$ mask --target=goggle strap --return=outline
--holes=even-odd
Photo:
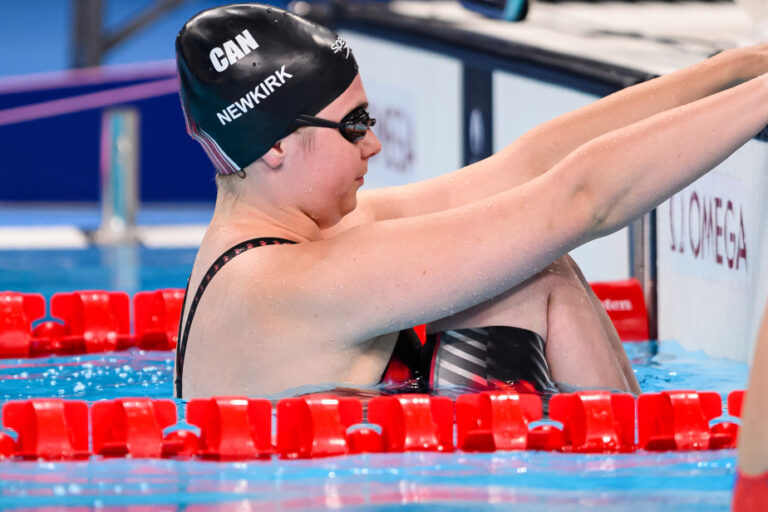
[[[301,126],[316,126],[334,128],[342,128],[345,126],[344,124],[304,114],[300,114],[296,120],[294,124]]]

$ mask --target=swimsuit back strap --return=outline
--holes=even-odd
[[[270,237],[266,238],[256,238],[242,242],[232,247],[220,256],[210,267],[203,278],[192,301],[183,330],[181,319],[180,319],[176,359],[176,369],[175,388],[177,397],[182,398],[182,374],[187,342],[193,318],[201,297],[211,280],[222,267],[234,257],[253,248],[271,245],[295,244],[295,241],[279,238]],[[182,316],[185,308],[189,289],[189,281],[187,282],[182,308]]]

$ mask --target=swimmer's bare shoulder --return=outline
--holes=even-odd
[[[382,333],[369,339],[355,338],[341,326],[332,323],[318,313],[307,318],[295,312],[295,300],[303,291],[305,279],[310,279],[311,268],[302,276],[295,276],[296,267],[288,262],[294,259],[308,259],[302,255],[315,242],[303,242],[298,244],[267,246],[244,252],[223,266],[206,290],[198,308],[188,341],[184,380],[185,397],[208,396],[219,394],[255,394],[266,395],[307,384],[342,383],[364,386],[375,385],[385,368],[397,337],[397,333]],[[209,231],[201,246],[190,280],[190,297],[197,288],[206,271],[219,255],[235,244],[249,238]]]

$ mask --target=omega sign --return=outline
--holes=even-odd
[[[744,205],[737,191],[729,187],[700,186],[696,183],[670,198],[668,203],[669,213],[669,243],[668,247],[671,252],[709,267],[717,267],[726,271],[732,276],[732,272],[747,273],[749,261],[749,239],[745,223]],[[729,181],[722,178],[717,181]]]

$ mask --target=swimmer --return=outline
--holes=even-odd
[[[768,356],[768,305],[767,303],[755,348],[747,392],[745,396],[741,418],[742,422],[739,433],[738,444],[738,473],[734,494],[733,511],[738,512],[757,511],[764,510],[768,503],[768,427]]]
[[[559,385],[640,392],[616,331],[567,251],[621,228],[717,165],[768,123],[768,45],[728,50],[701,63],[618,92],[537,127],[488,159],[433,179],[398,187],[361,191],[369,160],[381,150],[360,72],[350,47],[332,31],[280,9],[256,4],[217,7],[196,15],[181,29],[176,42],[181,100],[189,133],[201,143],[216,167],[218,192],[213,216],[203,239],[191,273],[181,324],[176,369],[176,394],[185,398],[226,394],[262,396],[331,383],[366,387],[379,383],[395,352],[414,354],[411,326],[428,324],[431,349],[420,368],[433,385],[490,385],[520,378],[543,390]]]

